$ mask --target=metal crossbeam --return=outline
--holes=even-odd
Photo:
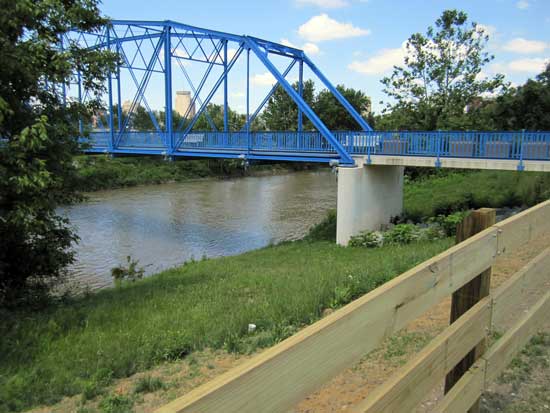
[[[204,115],[214,135],[204,135],[214,146],[205,146],[210,154],[220,150],[220,157],[231,156],[254,158],[269,156],[255,153],[259,142],[264,146],[269,136],[252,130],[252,124],[278,87],[282,87],[298,107],[298,131],[300,135],[291,139],[289,135],[268,135],[277,140],[277,145],[268,145],[270,149],[282,150],[285,155],[275,154],[273,159],[316,159],[337,161],[342,165],[355,165],[349,150],[326,126],[303,98],[304,67],[308,67],[321,81],[365,131],[371,131],[370,126],[300,49],[258,38],[202,28],[172,21],[112,20],[101,33],[74,32],[70,39],[92,49],[113,49],[121,56],[122,62],[108,78],[108,98],[109,140],[100,143],[104,135],[93,133],[98,139],[94,149],[115,152],[120,150],[155,151],[169,156],[176,155],[200,140],[193,129],[199,118]],[[244,51],[246,56],[246,121],[242,133],[229,131],[228,80],[230,72]],[[250,70],[251,58],[257,59],[274,76],[276,83],[254,111],[250,113]],[[173,67],[172,58],[176,60],[192,92],[191,104],[177,126],[172,126],[173,90]],[[161,127],[147,99],[147,93],[152,73],[162,73],[164,78],[165,127]],[[154,132],[137,132],[129,129],[131,116],[142,102],[154,127]],[[215,124],[208,111],[208,105],[223,82],[223,132],[218,132]],[[123,118],[121,106],[121,80],[122,76],[129,76],[136,88],[127,116]],[[183,59],[202,64],[205,69],[196,88],[182,63]],[[285,78],[298,63],[298,91],[294,89]],[[224,69],[212,86],[205,90],[208,79],[215,65]],[[289,59],[285,71],[280,72],[271,59],[273,55]],[[303,131],[303,114],[319,132]],[[114,95],[118,106],[118,125],[114,125]],[[198,105],[197,113],[189,120],[191,109]],[[228,50],[229,45],[238,50],[230,57]],[[85,98],[87,92],[79,89],[79,99]],[[138,80],[137,72],[144,72]],[[117,81],[116,87],[112,84],[113,78]],[[237,155],[232,152],[239,146]],[[82,133],[87,129],[81,124]]]

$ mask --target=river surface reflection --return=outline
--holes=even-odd
[[[95,289],[111,285],[110,269],[125,262],[127,256],[137,259],[148,275],[180,264],[192,258],[211,257],[236,254],[285,240],[301,238],[310,226],[320,221],[328,210],[336,207],[336,177],[330,171],[317,171],[275,176],[249,177],[231,180],[204,180],[179,183],[144,186],[91,193],[87,202],[61,210],[69,217],[81,239],[76,247],[77,261],[69,270],[77,282]]]

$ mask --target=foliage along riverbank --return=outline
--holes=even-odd
[[[550,199],[550,174],[546,173],[506,171],[462,171],[454,172],[447,170],[441,173],[418,177],[413,181],[406,182],[404,189],[404,211],[402,216],[397,218],[396,222],[424,222],[434,218],[442,220],[449,215],[463,211],[485,207],[498,208],[530,207],[545,200]],[[336,241],[336,211],[330,211],[324,220],[312,228],[308,237],[313,240],[323,240]]]
[[[208,348],[245,352],[274,344],[321,317],[325,309],[339,307],[450,246],[450,239],[368,250],[359,248],[341,248],[330,242],[293,242],[249,252],[238,256],[193,262],[117,289],[110,289],[32,314],[10,315],[0,328],[0,411],[20,410],[34,405],[54,403],[64,396],[82,393],[84,399],[96,397],[112,379],[128,376],[163,362],[184,357],[195,351]],[[257,324],[257,331],[250,335],[246,329],[249,323]]]
[[[65,396],[81,394],[83,402],[101,397],[105,387],[115,379],[125,377],[167,361],[179,359],[206,348],[220,349],[232,352],[247,352],[274,344],[321,317],[326,309],[339,307],[450,246],[453,241],[449,238],[415,242],[404,245],[386,245],[379,248],[342,248],[322,239],[332,239],[335,228],[335,215],[315,228],[306,240],[281,244],[235,256],[193,262],[134,283],[123,283],[121,287],[59,303],[39,312],[2,313],[0,352],[0,411],[16,411],[40,404],[52,404]],[[550,195],[550,178],[543,174],[483,171],[464,173],[456,172],[421,178],[405,186],[405,219],[417,220],[468,208],[531,205]],[[255,333],[248,332],[248,323],[257,324]]]
[[[179,182],[193,179],[208,178],[227,178],[268,174],[277,174],[318,168],[322,166],[303,163],[272,163],[252,164],[245,170],[242,160],[203,159],[166,161],[159,157],[119,157],[111,158],[105,155],[83,155],[75,158],[74,163],[77,167],[78,181],[78,186],[86,191],[91,191],[149,184],[157,184],[171,182]]]

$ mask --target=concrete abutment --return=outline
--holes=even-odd
[[[366,230],[379,230],[390,223],[391,218],[400,215],[403,209],[403,188],[404,166],[393,166],[366,165],[353,167],[340,167],[338,172],[337,219],[337,243],[346,246],[352,236]]]

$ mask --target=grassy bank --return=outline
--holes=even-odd
[[[309,169],[316,166],[300,163],[275,163],[253,164],[245,171],[240,160],[229,160],[207,159],[166,161],[159,157],[126,157],[112,158],[102,155],[80,156],[75,159],[81,183],[80,187],[90,191],[148,184],[153,184],[169,182],[178,182],[193,179],[213,177],[237,177],[241,176],[268,173],[281,173]]]
[[[404,196],[404,218],[416,221],[441,214],[446,215],[456,211],[486,207],[498,208],[502,207],[531,206],[550,198],[550,174],[544,173],[505,171],[472,171],[474,172],[451,173],[440,177],[434,176],[427,179],[422,179],[405,185]]]
[[[151,278],[53,306],[40,313],[0,313],[0,411],[17,411],[34,405],[54,403],[64,396],[79,394],[86,400],[96,398],[113,379],[129,376],[163,362],[181,358],[206,348],[245,352],[271,345],[321,317],[326,308],[336,308],[373,289],[407,269],[449,247],[453,241],[446,239],[370,249],[338,247],[329,241],[335,230],[335,214],[314,230],[309,240],[281,244],[237,256],[193,262]],[[414,220],[473,207],[531,205],[550,196],[550,176],[542,174],[485,171],[465,173],[450,173],[417,180],[405,186],[405,217]],[[119,159],[125,167],[139,170],[143,160],[136,164],[130,159]],[[189,162],[162,163],[168,168],[189,168]],[[247,332],[249,322],[258,325],[253,334]]]
[[[64,305],[57,306],[42,313],[4,316],[0,333],[0,410],[19,410],[36,404],[53,403],[65,395],[84,393],[85,397],[92,398],[113,378],[124,377],[164,361],[183,357],[192,352],[207,347],[232,351],[246,351],[270,345],[288,336],[301,327],[318,319],[326,308],[338,307],[448,247],[452,241],[447,239],[429,243],[421,243],[370,250],[338,247],[328,242],[294,242],[250,252],[239,256],[195,262],[119,289],[106,290]],[[255,323],[258,327],[254,334],[247,334],[248,323]]]
[[[541,173],[502,171],[486,171],[452,172],[446,171],[442,174],[423,177],[406,183],[404,187],[404,211],[400,221],[406,221],[421,222],[439,215],[449,215],[456,212],[485,207],[499,208],[506,207],[529,207],[550,198],[550,173]],[[313,240],[321,240],[334,241],[336,237],[336,210],[329,212],[328,216],[311,230],[309,236]]]

